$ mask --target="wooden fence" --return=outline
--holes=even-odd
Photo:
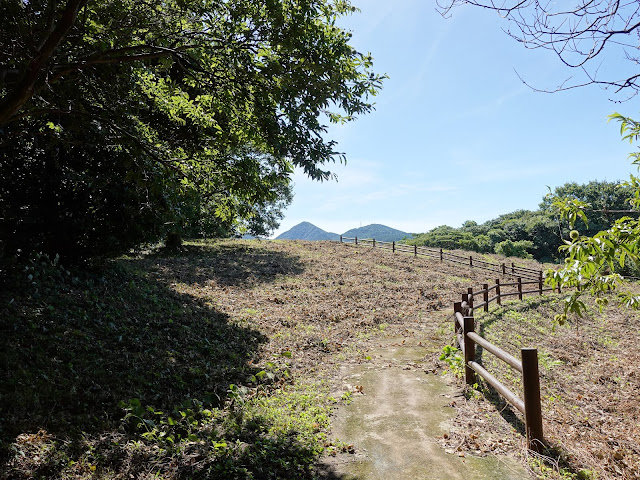
[[[402,252],[412,254],[415,256],[425,256],[437,258],[441,261],[444,261],[468,266],[472,268],[477,268],[515,277],[520,277],[529,280],[538,279],[542,277],[542,271],[516,265],[512,263],[508,265],[504,263],[500,264],[491,262],[472,256],[462,256],[445,251],[441,248],[437,249],[422,246],[410,245],[394,242],[377,241],[376,239],[364,239],[344,237],[340,235],[340,242],[391,250],[394,252]]]
[[[482,378],[519,411],[524,415],[527,443],[529,449],[540,452],[543,446],[543,435],[537,348],[521,348],[521,361],[486,340],[475,332],[474,308],[481,308],[488,313],[490,303],[502,304],[502,299],[517,296],[520,301],[524,295],[533,294],[541,295],[554,289],[544,286],[544,276],[542,271],[520,266],[494,263],[477,258],[458,255],[439,249],[366,239],[351,238],[340,236],[340,242],[386,249],[411,254],[439,258],[439,260],[487,270],[515,277],[516,282],[502,282],[498,278],[493,285],[484,284],[479,288],[470,287],[466,293],[462,295],[462,301],[454,303],[454,329],[458,345],[464,357],[466,383],[472,385],[476,383],[476,374]],[[475,360],[477,345],[507,364],[522,375],[523,399],[510,390]],[[482,298],[482,302],[476,303],[476,298]]]
[[[543,435],[537,348],[522,348],[520,361],[505,351],[489,342],[475,332],[474,308],[482,308],[486,312],[489,308],[489,304],[494,301],[500,306],[502,298],[516,296],[521,300],[525,294],[542,294],[554,289],[544,287],[542,275],[537,281],[524,281],[520,278],[511,283],[502,283],[497,278],[494,285],[485,284],[478,290],[469,288],[467,293],[462,295],[462,301],[454,303],[454,328],[458,345],[464,357],[466,383],[472,385],[476,382],[475,374],[480,376],[518,410],[524,415],[527,443],[529,449],[540,452],[543,446]],[[523,399],[521,399],[476,361],[476,345],[482,348],[507,364],[522,375]],[[516,287],[514,292],[502,292],[504,287]],[[538,288],[525,290],[523,286],[534,285]],[[475,297],[482,297],[482,302],[475,304]],[[495,292],[494,296],[489,296],[491,292]]]

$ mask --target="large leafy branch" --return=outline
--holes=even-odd
[[[566,320],[568,312],[583,315],[587,308],[582,298],[586,292],[596,297],[596,303],[602,308],[608,304],[607,292],[616,291],[620,302],[626,306],[636,309],[640,308],[640,296],[630,291],[626,286],[625,278],[619,273],[628,262],[638,262],[640,255],[640,220],[636,217],[626,216],[615,221],[611,228],[599,232],[592,236],[582,236],[575,230],[571,230],[570,237],[560,249],[566,255],[564,267],[558,270],[548,270],[546,278],[547,283],[553,287],[572,288],[572,292],[565,300],[564,313],[555,319],[561,323]],[[562,219],[567,219],[572,229],[578,220],[587,221],[585,210],[589,208],[590,204],[567,197],[554,197],[552,201],[552,206]],[[610,118],[620,122],[623,139],[633,142],[640,134],[640,123],[619,114],[614,114]],[[621,184],[632,188],[633,197],[629,199],[633,210],[640,211],[640,177],[630,174],[630,180]],[[640,170],[640,151],[629,154],[633,164]]]
[[[371,56],[357,51],[349,44],[351,34],[336,26],[337,18],[354,10],[347,1],[311,0],[275,0],[264,2],[249,0],[172,0],[164,1],[31,0],[27,2],[0,2],[0,148],[13,160],[0,167],[0,190],[4,196],[0,212],[12,224],[2,236],[11,247],[24,248],[31,238],[52,238],[51,232],[36,232],[39,218],[54,218],[53,212],[44,212],[44,204],[61,206],[55,217],[76,222],[81,236],[86,224],[80,221],[80,212],[63,211],[72,203],[47,202],[48,196],[78,197],[79,190],[110,218],[127,218],[127,225],[151,231],[161,231],[161,225],[184,218],[185,203],[202,207],[204,215],[218,217],[227,225],[260,217],[271,221],[279,214],[270,208],[290,202],[290,179],[293,166],[299,166],[313,178],[323,180],[331,176],[326,163],[345,160],[334,141],[326,137],[329,122],[347,122],[374,109],[370,97],[376,94],[385,76],[373,74]],[[22,193],[29,177],[44,176],[31,184],[29,196]],[[146,224],[134,219],[142,212],[152,212]],[[119,186],[121,196],[113,200],[115,189],[106,189],[107,184]],[[100,174],[99,183],[85,180]],[[90,192],[100,183],[100,192]],[[11,234],[20,241],[8,241]],[[116,214],[119,208],[128,214]]]

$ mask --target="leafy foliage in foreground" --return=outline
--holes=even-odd
[[[271,229],[291,197],[290,182],[294,165],[315,179],[327,180],[331,175],[325,164],[344,159],[333,140],[324,139],[328,124],[350,121],[374,108],[368,97],[377,93],[383,77],[372,72],[372,56],[358,52],[349,43],[351,34],[335,25],[339,17],[355,10],[347,1],[237,0],[218,2],[204,0],[136,2],[68,0],[64,1],[0,2],[0,185],[0,256],[12,257],[18,250],[60,254],[67,264],[73,259],[120,254],[141,242],[156,240],[167,231],[229,234],[246,229],[257,235]]]
[[[630,174],[630,179],[623,184],[631,190],[632,216],[625,216],[617,220],[610,228],[600,231],[592,236],[585,236],[576,231],[571,232],[571,240],[560,248],[566,254],[565,265],[561,270],[548,272],[547,281],[551,286],[576,287],[565,303],[564,313],[555,317],[558,322],[563,323],[570,312],[582,317],[586,308],[582,297],[587,292],[596,297],[596,301],[602,309],[608,302],[607,292],[618,291],[618,299],[622,305],[640,310],[640,296],[625,287],[625,280],[621,274],[628,265],[637,265],[640,261],[640,221],[637,217],[640,210],[640,178]],[[592,205],[571,198],[556,196],[553,200],[553,205],[562,217],[568,220],[572,227],[579,218],[586,223],[588,219],[585,212]],[[620,122],[623,139],[633,142],[640,134],[640,123],[615,113],[611,118]],[[629,154],[633,164],[640,170],[640,152]]]

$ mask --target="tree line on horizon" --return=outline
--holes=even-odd
[[[580,235],[591,235],[610,228],[618,219],[632,215],[630,200],[634,194],[633,188],[617,182],[596,181],[585,184],[570,182],[558,187],[544,197],[537,210],[516,210],[480,224],[472,220],[465,221],[461,227],[457,228],[446,225],[439,226],[425,233],[413,234],[412,238],[405,239],[404,243],[421,246],[467,250],[482,253],[495,253],[507,256],[535,259],[542,262],[559,262],[565,257],[558,249],[570,239],[571,228],[568,221],[562,218],[553,206],[552,199],[558,197],[569,198],[589,204],[590,208],[585,210],[587,221],[574,225]]]

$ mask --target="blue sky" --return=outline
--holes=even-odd
[[[457,8],[447,20],[434,10],[434,2],[419,0],[354,0],[361,11],[343,20],[342,25],[353,32],[352,44],[361,52],[372,52],[375,71],[390,75],[376,98],[376,111],[348,124],[331,127],[328,137],[338,140],[338,149],[347,155],[347,165],[331,165],[339,182],[313,182],[297,171],[294,176],[294,198],[275,236],[306,220],[334,234],[372,223],[380,223],[409,232],[423,232],[440,225],[460,226],[466,219],[481,222],[518,209],[536,209],[547,189],[572,181],[583,183],[596,179],[613,181],[626,178],[633,171],[627,156],[635,147],[620,139],[618,123],[607,123],[607,116],[615,111],[635,118],[637,99],[618,104],[610,101],[612,93],[593,86],[551,94],[534,92],[517,77],[516,70],[530,85],[551,89],[573,74],[549,51],[525,49],[500,30],[507,25],[495,14],[470,7]],[[624,68],[620,56],[603,57],[602,72]]]

